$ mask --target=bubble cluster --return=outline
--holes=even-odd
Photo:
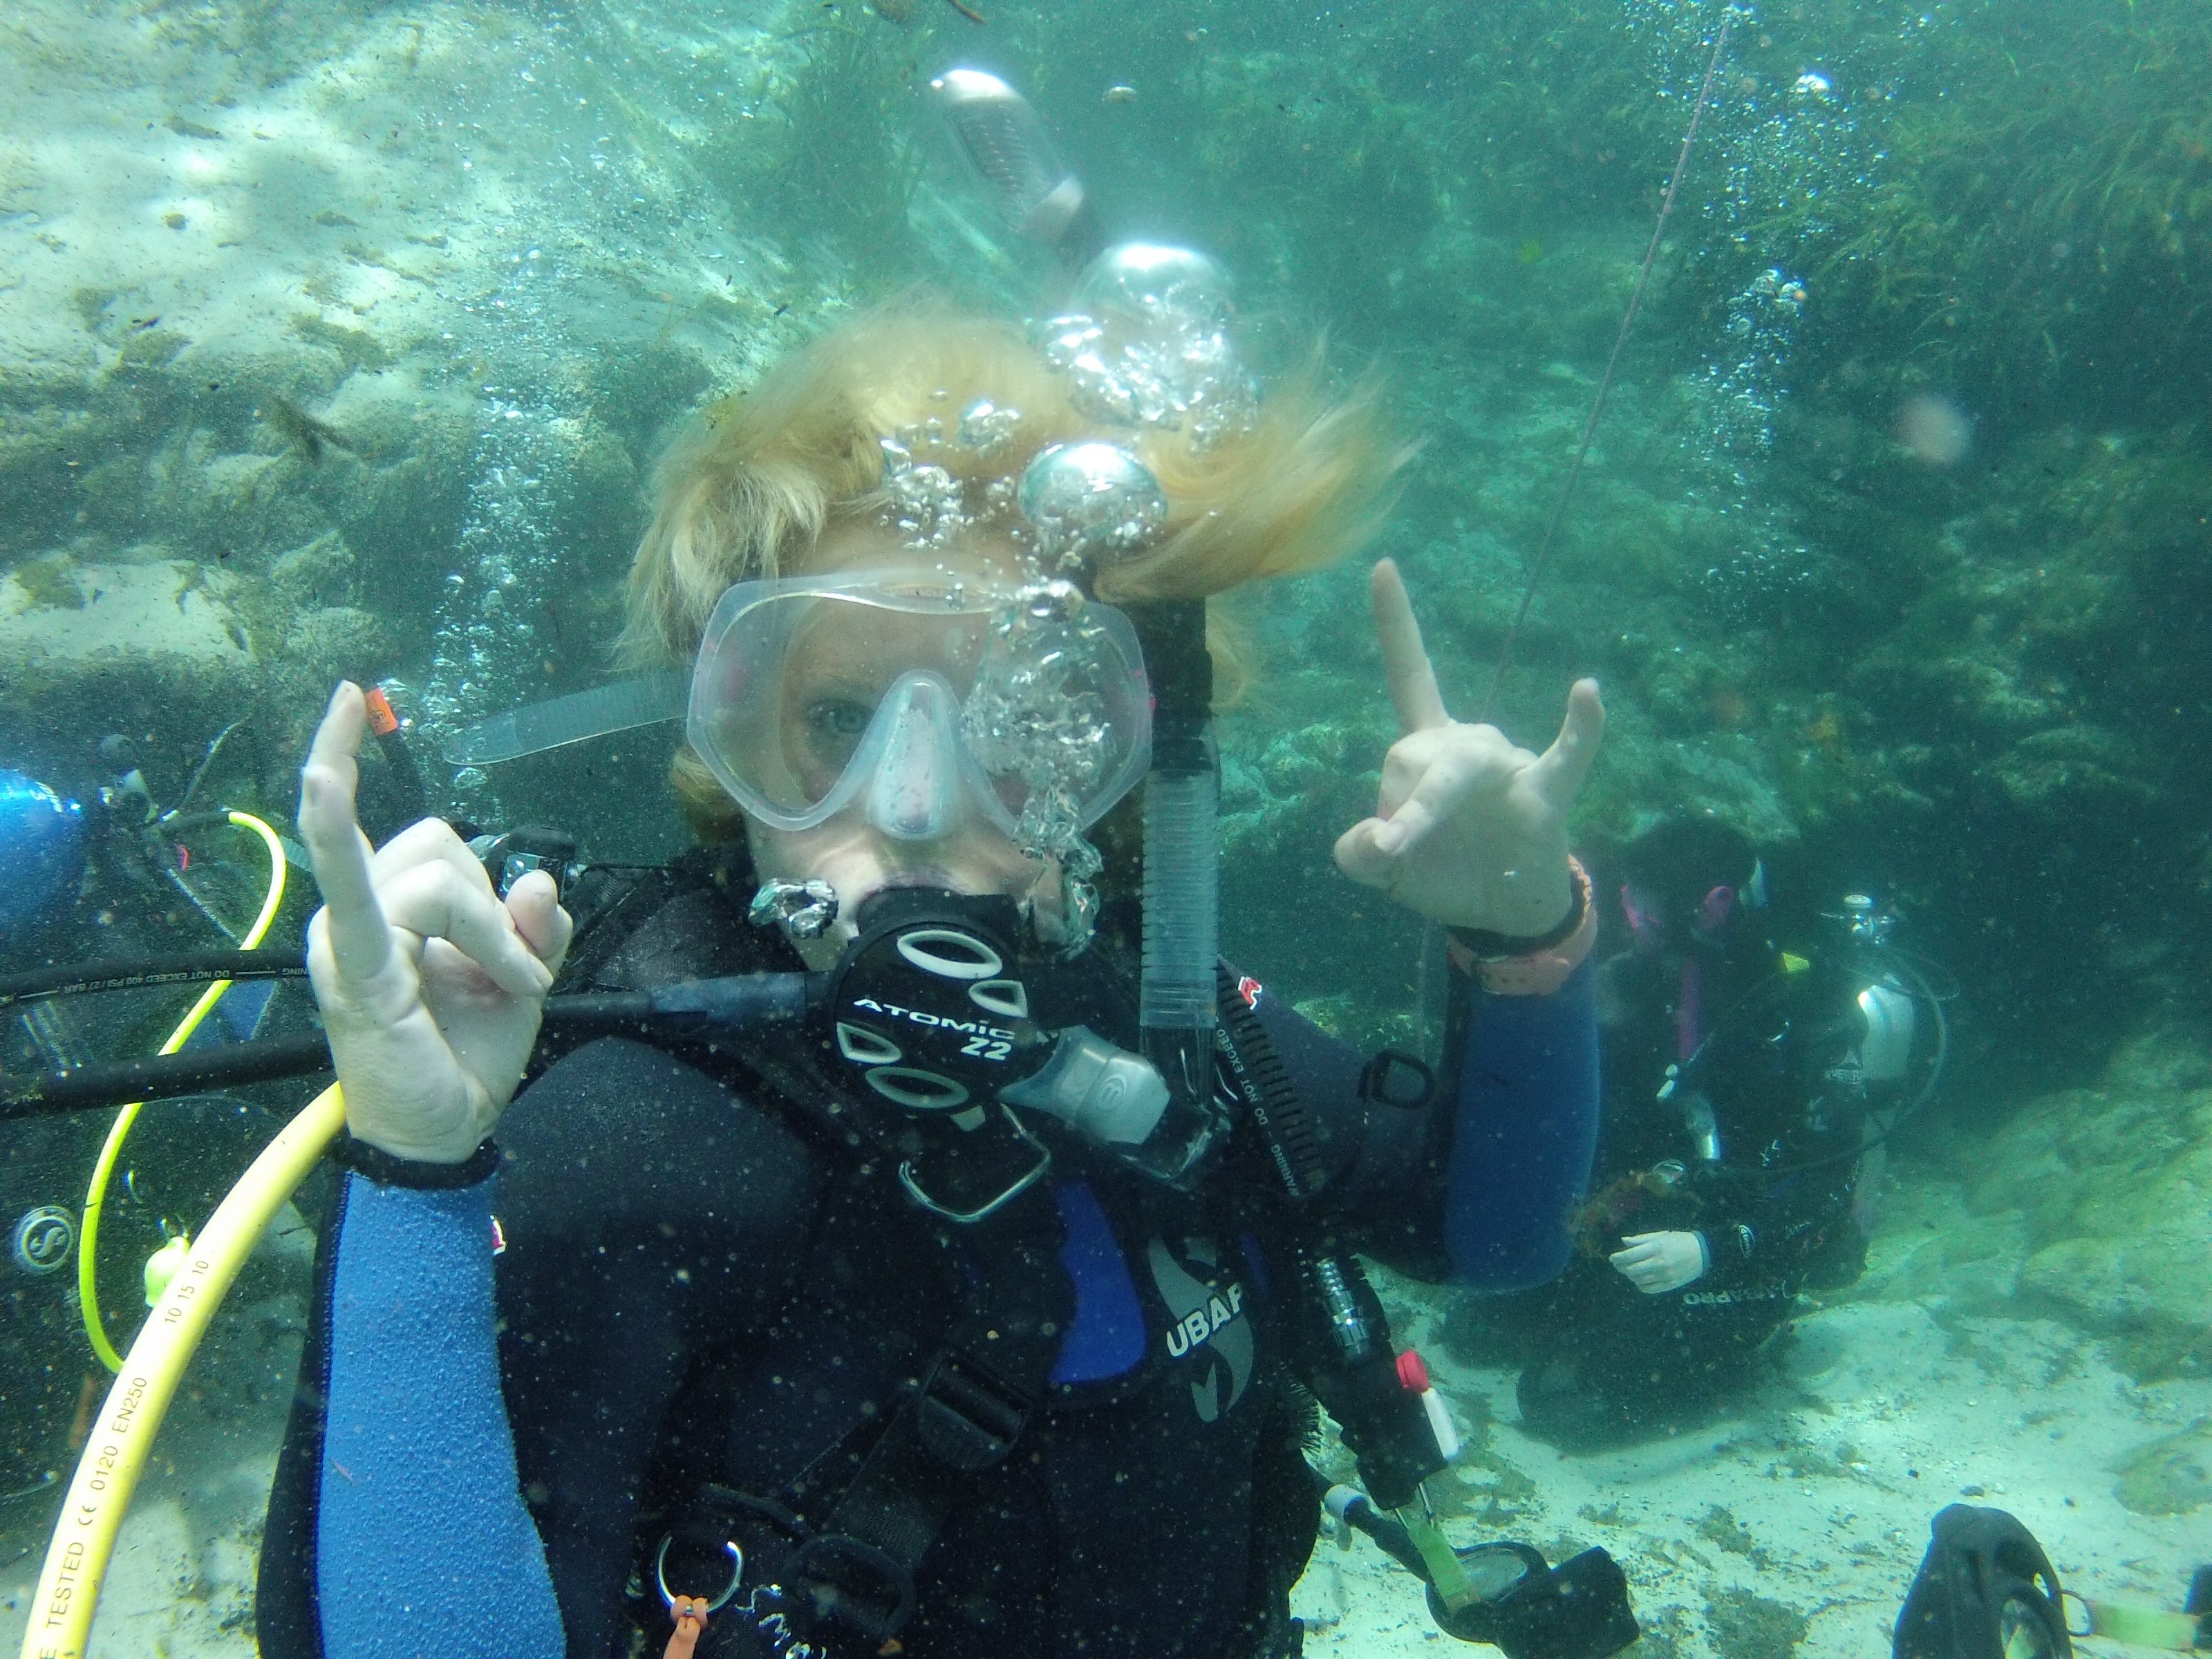
[[[573,417],[547,387],[526,392],[519,388],[488,387],[453,571],[449,573],[437,614],[431,665],[422,702],[421,722],[439,739],[527,700],[547,682],[537,609],[562,580],[562,556],[551,528],[557,487],[567,477]],[[452,816],[485,824],[501,823],[506,816],[489,775],[471,766],[453,775],[446,806]]]
[[[978,487],[930,456],[954,448],[986,463],[1012,447],[1023,419],[1019,411],[979,399],[951,428],[937,416],[881,439],[885,522],[916,552],[943,552],[977,524],[1003,519],[1019,506],[1016,539],[1024,578],[994,629],[963,712],[965,740],[975,761],[994,778],[1021,782],[1024,805],[1013,838],[1026,854],[1060,863],[1070,949],[1088,944],[1098,904],[1091,879],[1103,865],[1084,833],[1083,807],[1097,791],[1103,757],[1116,751],[1109,702],[1100,686],[1102,630],[1073,578],[1144,549],[1167,522],[1167,503],[1155,477],[1130,451],[1105,441],[1054,446],[1035,457],[1019,483],[1001,476]],[[1257,416],[1257,391],[1232,342],[1227,280],[1213,262],[1186,249],[1127,243],[1101,256],[1077,283],[1070,312],[1042,324],[1037,336],[1046,362],[1068,378],[1070,402],[1080,415],[1107,425],[1182,431],[1200,448],[1249,428]]]
[[[1033,581],[995,618],[975,681],[963,707],[963,734],[972,755],[994,777],[1019,779],[1027,790],[1013,839],[1030,856],[1059,860],[1070,949],[1080,949],[1090,939],[1098,905],[1092,880],[1103,867],[1103,859],[1084,834],[1083,805],[1100,784],[1106,757],[1116,751],[1107,698],[1101,684],[1103,629],[1074,583],[1057,579]]]
[[[1714,413],[1712,435],[1724,451],[1737,456],[1765,456],[1772,450],[1774,418],[1786,385],[1785,373],[1807,297],[1804,285],[1776,266],[1762,272],[1730,300],[1721,338],[1710,356],[1702,374],[1716,394],[1710,405]]]
[[[1128,556],[1146,547],[1166,521],[1166,501],[1151,472],[1128,452],[1109,444],[1095,442],[1054,447],[1039,454],[1025,471],[1019,490],[1019,504],[1032,533],[1037,556],[1044,568],[1067,576]]]
[[[1005,451],[1017,434],[1024,416],[1019,410],[981,399],[970,405],[962,415],[954,438],[959,447],[973,452],[980,459],[989,460]]]
[[[878,441],[884,460],[883,487],[888,501],[884,518],[908,546],[917,550],[943,551],[975,523],[966,507],[966,492],[960,480],[944,466],[916,459],[913,453],[922,435],[910,429]]]
[[[1719,331],[1686,389],[1701,412],[1686,441],[1741,535],[1737,550],[1707,568],[1699,584],[1708,605],[1736,622],[1772,621],[1802,605],[1836,573],[1759,486],[1757,469],[1773,455],[1777,420],[1789,394],[1793,361],[1804,330],[1818,320],[1821,295],[1798,274],[1853,200],[1873,189],[1883,154],[1862,126],[1863,65],[1846,59],[1804,64],[1794,78],[1728,76],[1718,82],[1691,164],[1695,175],[1720,181],[1705,205],[1707,219],[1723,234],[1707,257],[1731,292]],[[1701,79],[1724,8],[1662,0],[1624,0],[1625,21],[1646,46],[1667,95],[1687,106]],[[1724,7],[1738,41],[1758,39],[1761,27],[1755,8],[1733,3]]]
[[[1076,286],[1070,311],[1042,325],[1039,345],[1048,363],[1069,377],[1072,403],[1085,417],[1113,424],[1187,431],[1200,448],[1249,429],[1257,416],[1257,391],[1232,342],[1227,280],[1211,259],[1183,249],[1129,243],[1099,256]]]

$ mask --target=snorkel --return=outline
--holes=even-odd
[[[1151,768],[1145,782],[1143,924],[1139,1018],[1140,1055],[1165,1088],[1158,1120],[1141,1139],[1119,1147],[1124,1158],[1160,1179],[1178,1182],[1201,1164],[1225,1125],[1213,1099],[1212,1064],[1218,928],[1218,771],[1211,726],[1212,665],[1206,644],[1203,600],[1164,600],[1131,606],[1152,694]],[[1044,592],[1073,603],[1105,563],[1139,550],[1167,514],[1165,501],[1150,472],[1127,452],[1105,443],[1052,448],[1037,456],[1025,473],[1018,496],[1042,561],[1058,574],[1040,584]],[[1042,1077],[1028,1086],[1031,1103],[1043,1106],[1053,1079]],[[1080,1118],[1082,1104],[1070,1102],[1071,1121]]]

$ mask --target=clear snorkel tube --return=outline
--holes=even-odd
[[[1141,1058],[1158,1083],[1101,1060],[1098,1040],[1087,1031],[1068,1032],[1048,1071],[1023,1086],[1014,1103],[1038,1107],[1079,1127],[1099,1121],[1101,1091],[1143,1100],[1151,1122],[1141,1139],[1115,1136],[1122,1156],[1159,1179],[1177,1182],[1201,1164],[1225,1123],[1214,1102],[1212,1060],[1218,957],[1218,775],[1211,726],[1212,665],[1206,647],[1203,600],[1158,601],[1127,607],[1137,630],[1153,696],[1152,766],[1146,782],[1144,917],[1139,1012]],[[1081,598],[1075,581],[1143,548],[1166,519],[1166,504],[1155,478],[1134,456],[1114,445],[1095,442],[1047,449],[1024,471],[1018,499],[1034,536],[1046,590]]]

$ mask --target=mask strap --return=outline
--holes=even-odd
[[[1715,886],[1705,896],[1700,907],[1696,931],[1710,938],[1717,934],[1726,925],[1734,911],[1736,896],[1733,887],[1723,884]]]

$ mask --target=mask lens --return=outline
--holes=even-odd
[[[983,643],[984,619],[975,615],[927,617],[878,608],[847,599],[790,599],[781,603],[805,607],[786,650],[776,702],[776,727],[782,770],[793,805],[815,806],[833,794],[858,757],[891,687],[911,672],[930,673],[945,683],[956,700],[966,696]],[[910,760],[912,743],[897,743],[902,759]]]
[[[1005,673],[987,660],[1009,599],[995,590],[902,573],[869,573],[816,583],[798,580],[739,584],[725,594],[708,625],[693,678],[687,732],[692,745],[732,795],[757,817],[783,830],[810,828],[860,797],[873,816],[899,793],[901,822],[950,823],[949,805],[963,787],[987,817],[1009,830],[1019,821],[1040,776],[1057,778],[1073,793],[1084,823],[1094,821],[1140,775],[1149,754],[1149,702],[1134,637],[1123,617],[1098,606],[1065,653],[1045,653],[1031,665],[1041,678],[1009,702]],[[894,691],[919,675],[939,685],[922,701]],[[925,783],[933,805],[924,812],[907,796]],[[1051,731],[1036,729],[1038,717],[1049,710]]]

